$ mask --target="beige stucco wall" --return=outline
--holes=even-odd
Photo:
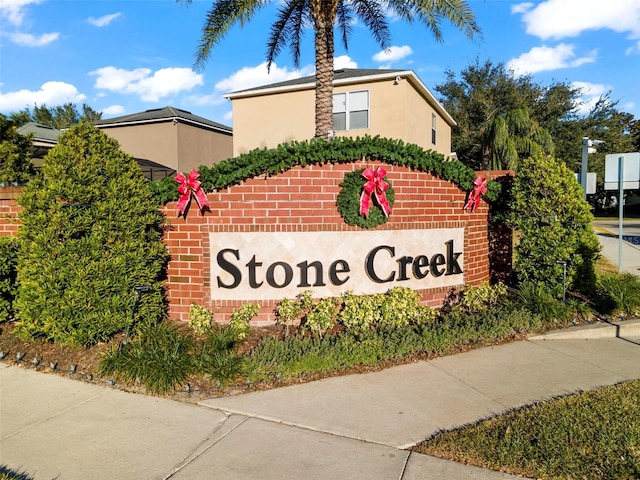
[[[136,158],[152,161],[164,165],[173,169],[177,169],[177,139],[175,125],[169,122],[166,123],[124,126],[101,128],[104,133],[118,141],[123,150]]]
[[[341,85],[334,87],[334,93],[351,92],[365,90],[369,90],[370,111],[369,128],[335,132],[340,136],[361,136],[366,135],[400,139],[409,143],[414,143],[428,150],[435,150],[446,155],[451,154],[451,127],[405,77],[395,85],[393,79],[357,84]],[[306,140],[312,138],[315,132],[314,89],[307,89],[274,94],[232,99],[234,131],[233,150],[234,157],[255,148],[272,148],[281,143],[296,140]],[[436,145],[431,144],[431,125],[432,113],[436,113],[437,121],[437,134]]]
[[[123,150],[136,158],[150,160],[176,170],[186,172],[201,165],[211,165],[232,156],[233,140],[231,135],[219,133],[187,124],[169,121],[163,122],[112,127],[103,127],[102,131],[119,142]]]
[[[314,91],[310,90],[296,91],[278,95],[266,95],[236,99],[232,101],[233,124],[233,155],[237,156],[256,148],[273,148],[281,143],[296,140],[304,140],[312,138],[315,132]]]
[[[177,152],[179,161],[179,170],[183,172],[187,172],[202,165],[209,166],[232,157],[233,155],[233,138],[231,134],[224,134],[189,125],[189,124],[178,123],[178,148]]]

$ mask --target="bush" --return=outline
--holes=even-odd
[[[18,254],[18,287],[16,306],[20,335],[30,338],[43,337],[49,340],[71,344],[88,345],[107,340],[117,333],[138,324],[142,319],[155,324],[165,315],[163,283],[168,257],[162,238],[163,218],[152,198],[149,185],[133,158],[120,150],[117,142],[87,123],[80,123],[61,135],[57,144],[43,160],[43,177],[27,185],[18,203],[23,206],[20,248]],[[148,285],[151,291],[141,294],[133,313],[134,286]]]
[[[485,282],[478,286],[469,286],[463,290],[459,306],[470,312],[475,312],[484,311],[505,301],[508,299],[508,287],[502,283],[498,283],[492,286],[489,282]]]
[[[420,316],[420,312],[423,307],[420,304],[420,295],[414,290],[403,287],[394,287],[387,292],[384,296],[380,308],[380,328],[396,328],[408,325],[410,322],[414,321]]]
[[[328,297],[320,300],[316,303],[306,316],[302,324],[302,328],[310,330],[314,334],[321,336],[329,329],[334,326],[339,302],[338,298]]]
[[[519,281],[524,282],[545,283],[554,292],[563,286],[563,266],[557,262],[567,261],[567,286],[590,294],[595,288],[594,261],[600,246],[590,224],[593,219],[588,203],[583,199],[583,191],[572,173],[565,164],[550,157],[541,156],[523,161],[514,182],[512,192],[510,225],[521,233],[521,238],[516,248],[516,258],[515,271]]]
[[[189,375],[194,372],[194,364],[191,356],[194,352],[195,346],[193,339],[181,332],[175,324],[162,321],[159,325],[146,324],[141,328],[138,336],[131,341],[123,345],[114,345],[99,362],[98,369],[99,373],[104,376],[113,376],[126,384],[131,385],[142,383],[150,394],[163,394],[186,382]]]
[[[222,385],[226,385],[232,381],[243,372],[243,358],[237,354],[234,349],[238,336],[238,331],[232,325],[214,325],[208,332],[204,340],[199,343],[197,352],[194,358],[196,372],[202,374],[206,374],[215,379]]]
[[[357,295],[351,292],[347,292],[342,295],[342,308],[337,317],[347,330],[355,333],[359,333],[370,329],[377,325],[380,320],[380,309],[383,299],[383,295]]]
[[[207,332],[211,329],[211,325],[213,317],[212,312],[205,308],[195,303],[190,304],[190,308],[188,316],[189,320],[189,324],[196,334],[203,334]]]
[[[244,339],[248,334],[250,330],[250,320],[257,315],[260,309],[260,305],[257,304],[245,303],[240,308],[233,311],[230,316],[230,327],[235,334],[237,339],[240,340]]]
[[[16,272],[17,256],[17,238],[2,236],[0,239],[0,323],[10,319],[13,315],[13,304],[17,288],[16,282],[17,270]]]
[[[176,323],[162,322],[158,325],[146,324],[141,327],[138,336],[126,344],[113,346],[100,361],[98,368],[101,375],[112,376],[128,385],[142,384],[150,394],[165,394],[185,384],[191,375],[206,374],[217,380],[221,385],[226,384],[238,377],[243,370],[243,361],[234,350],[237,332],[231,327],[215,325],[208,330],[203,338],[196,339]]]
[[[558,300],[556,295],[553,294],[547,285],[543,283],[526,282],[521,284],[516,292],[516,304],[534,314],[539,315],[546,326],[559,326],[569,324],[574,315],[574,310]]]
[[[17,133],[17,127],[15,123],[4,115],[0,113],[0,183],[4,185],[26,184],[33,175],[34,171],[31,157],[31,153],[33,134],[24,136]]]
[[[623,313],[629,315],[636,315],[640,307],[640,279],[635,275],[628,273],[622,274],[602,275],[598,278],[597,291],[595,303],[597,309],[604,314]]]

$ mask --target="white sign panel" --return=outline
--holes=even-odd
[[[605,181],[604,186],[605,190],[619,190],[619,159],[623,156],[623,189],[636,189],[640,188],[640,153],[635,152],[631,153],[608,154],[605,158]]]
[[[315,297],[337,296],[346,291],[362,294],[383,293],[396,286],[418,289],[464,285],[464,228],[424,230],[385,230],[369,232],[222,232],[210,234],[212,300],[277,300],[294,297],[304,290],[312,290]]]
[[[597,177],[595,172],[588,172],[587,174],[587,178],[586,193],[589,194],[596,194]],[[581,184],[580,174],[578,173],[574,173],[575,177],[577,181]]]

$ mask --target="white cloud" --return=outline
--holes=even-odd
[[[630,112],[634,110],[636,108],[636,104],[633,102],[628,102],[623,105],[622,106],[622,111],[626,112]]]
[[[625,53],[628,55],[639,53],[640,53],[640,41],[633,46],[628,48]]]
[[[628,32],[631,39],[640,38],[640,2],[636,0],[613,0],[609,1],[595,0],[547,0],[538,4],[533,8],[517,8],[518,4],[512,8],[512,13],[522,13],[522,18],[526,26],[526,32],[544,40],[552,38],[557,39],[569,37],[575,37],[588,30],[609,29],[619,33]]]
[[[139,68],[131,71],[109,66],[88,73],[97,76],[94,88],[107,90],[118,93],[138,95],[142,101],[155,102],[164,97],[184,91],[190,90],[194,87],[203,84],[203,75],[195,73],[192,69],[175,67],[161,69],[152,74],[151,70],[147,68]]]
[[[216,83],[214,87],[216,91],[227,92],[244,90],[255,87],[294,79],[309,75],[313,72],[313,67],[307,66],[299,70],[289,70],[287,67],[279,68],[276,63],[272,63],[270,72],[267,71],[267,62],[264,62],[254,67],[244,67],[234,73],[228,77]]]
[[[125,108],[123,106],[119,105],[113,105],[101,110],[104,115],[110,115],[108,116],[115,115],[119,115],[125,112]]]
[[[392,46],[375,54],[372,58],[375,62],[379,62],[380,63],[385,62],[389,64],[402,59],[414,53],[410,46],[405,45],[403,46]]]
[[[200,106],[213,106],[222,104],[228,101],[220,94],[213,93],[208,95],[195,95],[189,96],[185,99],[185,103]]]
[[[12,26],[21,26],[24,19],[25,10],[28,5],[41,3],[44,0],[0,0],[0,17],[5,18]]]
[[[86,99],[86,95],[79,93],[76,87],[67,83],[54,81],[50,81],[43,84],[38,91],[31,91],[25,89],[4,94],[0,92],[0,111],[11,111],[20,110],[26,107],[31,107],[35,104],[42,105],[46,104],[51,106],[60,105],[67,103],[78,103],[82,102]]]
[[[611,86],[604,84],[596,84],[588,82],[575,81],[571,83],[572,87],[580,90],[581,96],[577,111],[581,114],[587,114],[595,105],[602,95],[604,95],[613,89]]]
[[[510,60],[507,64],[508,68],[517,74],[526,74],[559,69],[564,68],[573,68],[588,63],[596,61],[597,51],[590,51],[587,56],[577,58],[574,52],[575,46],[571,44],[566,44],[562,43],[554,47],[549,47],[545,46],[532,48],[529,52],[523,54],[519,57]]]
[[[511,8],[511,12],[514,13],[525,13],[532,9],[532,7],[535,7],[533,3],[526,2],[526,3],[517,4],[512,6]]]
[[[343,56],[334,57],[334,70],[342,69],[347,68],[356,68],[358,67],[357,63],[353,60],[347,55],[341,55]],[[314,73],[314,69],[312,69],[312,73]]]
[[[39,36],[35,36],[31,34],[25,33],[15,33],[9,34],[10,40],[14,43],[21,46],[34,47],[38,47],[45,46],[54,41],[58,39],[60,34],[57,32],[50,33],[46,33]]]
[[[102,27],[107,26],[114,20],[120,17],[122,14],[120,12],[106,15],[98,18],[90,17],[86,20],[92,25],[98,27]]]

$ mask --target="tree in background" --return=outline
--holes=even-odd
[[[633,115],[618,110],[618,101],[612,101],[608,93],[599,99],[587,115],[578,122],[579,129],[575,133],[580,141],[585,136],[590,138],[605,141],[602,145],[598,146],[596,153],[589,155],[589,172],[596,172],[598,179],[604,179],[605,167],[605,158],[607,153],[622,153],[635,151],[634,146],[632,132],[634,121]],[[580,150],[580,145],[576,145],[576,150]],[[579,171],[579,167],[576,165],[575,171]]]
[[[288,45],[296,68],[299,67],[301,39],[306,27],[313,27],[315,38],[316,95],[315,100],[315,137],[328,138],[333,129],[334,29],[338,28],[344,48],[348,49],[348,41],[354,19],[358,18],[366,25],[381,48],[388,49],[390,42],[390,34],[388,24],[388,14],[394,14],[409,23],[418,20],[432,32],[437,41],[442,41],[441,21],[446,19],[471,38],[479,34],[480,30],[466,0],[286,0],[278,4],[278,13],[267,44],[267,61],[269,67],[284,47]],[[196,66],[201,67],[209,57],[214,46],[220,41],[233,25],[239,23],[242,27],[263,7],[271,2],[264,0],[214,0],[202,30],[201,42],[196,54]],[[182,0],[189,3],[193,0]]]
[[[13,119],[26,123],[30,121],[43,125],[52,127],[60,130],[65,129],[84,121],[92,124],[102,119],[102,113],[94,110],[86,104],[82,104],[80,113],[76,104],[68,103],[60,106],[48,107],[44,104],[40,106],[35,105],[32,112],[29,108],[26,108],[16,114],[12,114]],[[29,120],[24,122],[25,118]]]
[[[640,120],[634,120],[632,124],[630,129],[630,133],[632,145],[632,149],[635,153],[640,151]]]
[[[435,87],[444,106],[457,123],[452,132],[452,148],[462,162],[474,169],[485,169],[490,165],[512,166],[516,149],[526,156],[527,152],[541,151],[548,153],[564,149],[564,145],[558,145],[556,138],[566,122],[577,118],[576,107],[580,92],[567,84],[559,83],[546,87],[534,82],[531,75],[518,76],[507,70],[504,64],[487,61],[482,64],[477,60],[458,75],[450,70],[445,71],[446,82]],[[520,140],[513,142],[522,144],[520,149],[506,145],[510,123],[512,133],[519,132]]]
[[[83,121],[61,135],[56,146],[48,153],[43,162],[43,176],[32,181],[26,187],[18,202],[22,206],[18,263],[18,290],[15,305],[19,332],[25,338],[39,338],[75,345],[89,345],[104,341],[142,321],[160,321],[166,313],[162,284],[169,256],[162,241],[163,219],[152,196],[150,187],[133,158],[119,149],[118,143],[93,126]],[[141,296],[138,308],[132,313],[135,286],[149,285],[150,291]]]
[[[34,172],[31,157],[31,149],[32,137],[20,135],[17,131],[18,124],[12,119],[11,119],[0,113],[0,183],[5,185],[24,184],[30,179]]]

